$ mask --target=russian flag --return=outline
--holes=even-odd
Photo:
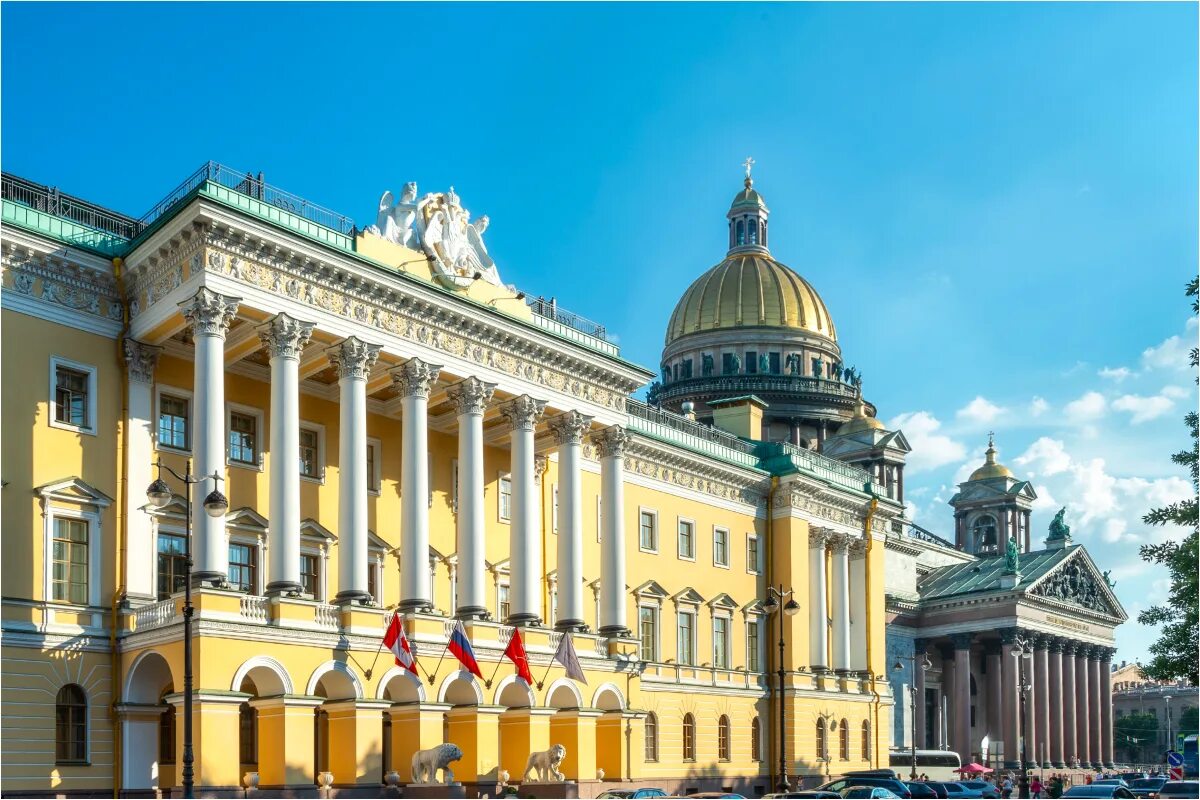
[[[462,664],[469,672],[482,679],[482,675],[474,654],[472,646],[460,619],[456,624],[448,644],[448,649]]]

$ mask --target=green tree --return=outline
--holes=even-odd
[[[1152,564],[1165,567],[1171,581],[1169,597],[1165,604],[1152,607],[1139,614],[1138,623],[1159,628],[1160,637],[1150,648],[1151,660],[1143,666],[1143,672],[1152,680],[1172,681],[1185,677],[1194,685],[1200,682],[1200,622],[1197,605],[1200,587],[1200,507],[1195,496],[1151,511],[1142,518],[1146,524],[1158,526],[1175,525],[1190,527],[1192,531],[1181,540],[1169,540],[1160,544],[1144,545],[1139,549],[1141,557]],[[1200,473],[1198,469],[1199,417],[1193,410],[1184,417],[1192,439],[1191,447],[1172,455],[1172,461],[1189,469],[1195,490],[1200,491]],[[1199,281],[1194,277],[1187,286],[1187,295],[1193,298],[1193,313],[1200,314]],[[1192,367],[1200,365],[1200,353],[1194,347],[1189,355]]]
[[[1200,708],[1194,707],[1189,707],[1184,710],[1179,717],[1178,728],[1179,733],[1185,736],[1192,734],[1197,734],[1200,720]]]
[[[1152,714],[1136,712],[1115,718],[1114,724],[1114,748],[1126,755],[1122,760],[1137,763],[1149,763],[1158,759],[1155,748],[1159,741],[1159,720]]]

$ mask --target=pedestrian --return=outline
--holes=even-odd
[[[1030,785],[1031,795],[1034,798],[1042,798],[1043,785],[1040,779],[1035,776],[1032,780]]]
[[[1001,796],[1006,799],[1012,796],[1013,786],[1013,782],[1010,775],[1004,778],[1001,788]]]

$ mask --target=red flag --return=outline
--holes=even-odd
[[[401,666],[416,675],[415,659],[409,642],[400,621],[400,613],[395,613],[392,618],[382,643],[393,653],[396,665]]]
[[[527,656],[519,630],[514,628],[513,633],[504,655],[512,661],[516,667],[517,675],[526,681],[526,683],[532,685],[533,681]]]

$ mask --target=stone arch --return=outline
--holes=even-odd
[[[138,655],[129,668],[123,692],[124,702],[148,705],[155,705],[159,703],[162,689],[169,685],[181,687],[183,683],[175,681],[169,662],[162,654],[154,650],[148,650]]]
[[[160,760],[159,743],[160,725],[168,708],[163,701],[164,693],[177,691],[181,685],[175,681],[169,661],[156,650],[147,650],[136,657],[128,670],[123,691],[124,702],[131,706],[120,715],[121,735],[125,743],[121,760],[122,784],[127,789],[143,791],[158,789]]]
[[[408,670],[398,666],[392,666],[381,678],[377,687],[376,699],[387,700],[394,703],[401,702],[425,702],[427,698],[425,689],[421,680]]]
[[[626,706],[624,695],[616,685],[610,682],[606,682],[597,687],[592,699],[591,706],[605,711],[624,710]]]
[[[294,694],[293,684],[286,670],[281,663],[269,656],[260,656],[251,657],[240,666],[234,676],[230,687],[231,691],[240,691],[244,680],[248,678],[252,680],[260,697]]]
[[[354,671],[343,662],[330,660],[317,667],[312,674],[307,684],[306,695],[317,695],[318,684],[323,684],[327,695],[327,699],[363,699],[364,695],[361,683]]]
[[[552,683],[546,691],[545,702],[546,707],[552,707],[562,709],[571,709],[583,707],[583,699],[573,680],[566,678],[560,678]]]
[[[484,701],[482,690],[475,678],[470,672],[461,669],[456,672],[447,675],[440,685],[438,693],[438,702],[453,705],[482,705]]]
[[[522,679],[515,675],[510,675],[499,683],[496,689],[493,702],[497,705],[505,706],[510,708],[523,707],[532,707],[536,705],[536,698],[532,687]]]

